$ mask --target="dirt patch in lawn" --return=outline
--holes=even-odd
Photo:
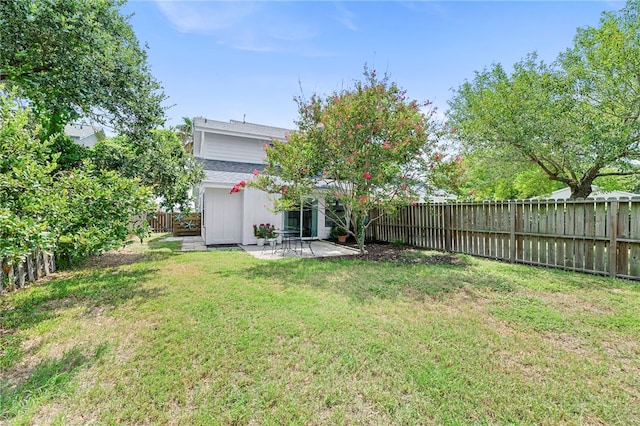
[[[83,265],[86,268],[116,268],[116,267],[129,265],[137,263],[145,257],[145,254],[130,246],[125,246],[125,247],[100,254],[100,255],[90,257]]]
[[[319,258],[324,261],[330,261],[338,259],[358,259],[377,262],[388,262],[402,264],[436,264],[463,265],[467,262],[458,255],[449,253],[438,253],[425,251],[408,246],[380,243],[369,243],[365,245],[366,253],[362,254],[354,255]],[[357,249],[357,245],[352,243],[346,243],[345,246]]]

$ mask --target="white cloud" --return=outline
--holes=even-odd
[[[158,8],[179,31],[185,33],[208,33],[213,34],[225,29],[233,27],[249,17],[259,11],[258,5],[251,2],[193,2],[171,1],[162,0],[164,1],[155,1]]]
[[[192,2],[160,0],[155,2],[158,8],[177,30],[183,33],[192,33],[209,35],[215,39],[215,43],[235,49],[262,52],[283,52],[296,53],[308,56],[324,56],[328,54],[310,44],[317,35],[316,27],[303,17],[295,15],[295,10],[288,3],[246,2],[232,2],[204,1]]]
[[[349,10],[341,3],[336,3],[336,8],[339,14],[333,18],[340,23],[346,28],[351,31],[358,31],[358,27],[355,22],[355,20],[357,17],[354,13]]]

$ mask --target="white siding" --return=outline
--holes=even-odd
[[[204,194],[204,206],[205,244],[236,244],[242,242],[243,227],[242,222],[243,212],[243,197],[238,194],[229,194],[229,189],[213,188],[208,188]]]
[[[253,224],[258,225],[264,223],[269,223],[275,225],[277,229],[282,229],[283,225],[283,217],[282,213],[275,213],[270,210],[273,205],[270,199],[270,195],[262,191],[251,188],[247,188],[243,192],[245,199],[243,238],[243,245],[256,244],[256,239],[253,234]]]
[[[205,133],[201,149],[201,156],[206,159],[260,164],[264,163],[265,155],[263,147],[263,143],[268,142],[255,139],[236,137],[234,136]]]

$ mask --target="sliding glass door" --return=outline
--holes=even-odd
[[[298,231],[298,236],[305,238],[316,238],[318,234],[318,204],[317,200],[309,200],[302,201],[298,209],[285,212],[285,229]]]

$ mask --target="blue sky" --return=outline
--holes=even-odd
[[[193,117],[199,116],[224,121],[234,119],[293,129],[297,113],[294,96],[331,93],[346,87],[361,76],[365,62],[380,73],[387,71],[398,85],[406,89],[409,97],[422,101],[431,100],[443,114],[452,90],[493,62],[509,67],[534,50],[548,63],[570,45],[578,27],[597,25],[602,11],[618,10],[625,5],[620,1],[423,1],[416,2],[394,1],[379,2],[345,1],[252,2],[190,1],[130,1],[123,8],[123,14],[134,14],[130,21],[140,42],[148,44],[149,61],[154,75],[162,84],[169,98],[168,125],[180,124],[182,116]]]

